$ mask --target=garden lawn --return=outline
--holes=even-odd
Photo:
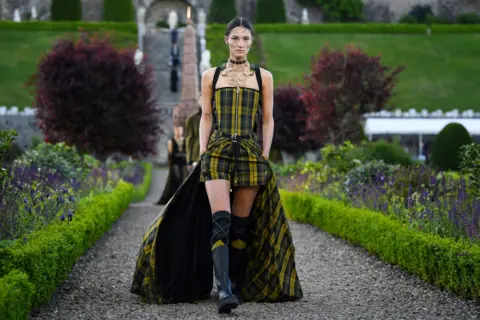
[[[66,35],[66,32],[42,31],[0,30],[0,106],[5,106],[9,108],[13,106],[17,106],[21,109],[32,105],[33,97],[29,94],[29,89],[24,87],[24,84],[35,71],[40,58],[49,50],[56,39]],[[135,43],[131,42],[131,38],[135,39],[135,35],[122,35],[118,34],[115,40],[130,46]]]
[[[424,108],[430,111],[440,109],[447,111],[454,109],[462,110],[471,109],[480,112],[480,90],[480,64],[478,60],[480,56],[480,34],[408,35],[330,34],[300,34],[296,33],[288,34],[266,33],[261,35],[267,68],[273,73],[276,85],[292,82],[301,82],[304,74],[309,71],[312,56],[320,51],[323,46],[328,45],[332,47],[344,49],[347,44],[353,44],[361,48],[371,55],[381,55],[383,63],[390,66],[405,65],[406,69],[399,75],[399,82],[392,103],[398,108],[405,110],[412,108],[419,110]]]

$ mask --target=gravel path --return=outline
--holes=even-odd
[[[165,171],[155,171],[154,180],[149,197],[145,203],[132,205],[125,214],[98,243],[77,262],[69,278],[58,290],[50,303],[32,312],[31,319],[116,319],[218,319],[222,318],[241,319],[409,319],[480,319],[480,308],[425,283],[367,254],[363,249],[354,247],[311,226],[294,223],[290,224],[295,239],[297,265],[304,292],[304,298],[297,302],[277,304],[245,304],[228,316],[218,316],[213,301],[207,301],[199,304],[155,305],[142,304],[137,296],[129,293],[134,264],[141,236],[161,207],[151,205],[160,195],[166,175]]]

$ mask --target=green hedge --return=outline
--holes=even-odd
[[[39,31],[54,31],[65,32],[78,31],[79,29],[90,30],[96,30],[100,31],[111,30],[116,32],[137,34],[138,30],[135,22],[96,22],[74,21],[27,21],[19,23],[14,23],[16,22],[2,20],[0,23],[0,30],[4,30]]]
[[[142,184],[138,186],[133,190],[132,201],[133,202],[138,202],[143,201],[146,197],[150,188],[152,180],[153,169],[153,165],[150,163],[143,163],[143,165],[145,169],[145,174],[144,179]]]
[[[426,34],[428,26],[420,24],[380,23],[327,23],[323,24],[312,24],[308,25],[294,24],[254,24],[255,30],[259,34],[266,33],[341,33],[364,34]],[[480,25],[455,25],[433,25],[431,28],[433,34],[458,33],[480,33]],[[207,32],[224,32],[226,26],[223,24],[209,24]]]
[[[11,246],[0,250],[0,277],[3,276],[0,282],[0,292],[4,292],[0,304],[0,314],[8,314],[12,315],[10,319],[26,319],[25,315],[33,308],[49,301],[57,286],[67,278],[73,266],[79,257],[98,240],[125,211],[132,199],[133,185],[122,181],[117,186],[111,193],[104,193],[80,201],[72,221],[67,225],[66,221],[62,222],[58,220],[45,228],[30,235],[26,241],[21,241]],[[17,301],[13,305],[7,301]],[[25,274],[29,281],[25,282]],[[33,284],[33,289],[28,283]]]
[[[256,9],[256,23],[286,23],[286,12],[284,2],[283,0],[257,0]]]
[[[480,247],[451,239],[408,229],[399,221],[379,213],[373,211],[351,207],[339,202],[323,199],[316,195],[290,192],[281,189],[282,202],[288,217],[293,220],[314,225],[329,233],[340,237],[354,244],[360,245],[369,251],[379,256],[382,260],[397,265],[405,271],[416,275],[425,281],[450,290],[461,296],[468,298],[480,298]]]
[[[32,298],[34,294],[34,285],[28,281],[28,276],[23,272],[16,270],[12,271],[2,278],[0,278],[0,314],[2,315],[2,319],[8,320],[27,319],[29,314]]]
[[[82,0],[53,0],[51,4],[51,20],[55,21],[66,20],[73,21],[77,21],[82,20]]]
[[[103,19],[105,21],[123,21],[128,22],[135,21],[135,8],[131,0],[104,0]]]
[[[218,23],[224,23],[226,24],[236,17],[236,11],[235,0],[213,0],[210,6],[208,17],[208,21],[212,21]]]

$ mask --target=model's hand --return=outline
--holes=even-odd
[[[195,168],[198,162],[193,162],[192,164],[192,168]]]
[[[268,161],[269,157],[268,155],[263,154],[263,158],[267,161]]]

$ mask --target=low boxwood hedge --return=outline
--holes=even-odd
[[[31,309],[49,301],[57,286],[66,279],[77,259],[101,237],[120,216],[124,213],[132,199],[134,185],[121,181],[112,192],[99,194],[89,198],[82,199],[78,204],[73,220],[69,222],[57,220],[43,229],[33,233],[27,238],[15,243],[11,246],[0,250],[0,315],[9,315],[5,319],[26,319]]]
[[[428,27],[427,25],[419,24],[393,23],[327,23],[323,24],[312,24],[308,25],[296,24],[255,24],[254,27],[256,32],[260,34],[265,33],[341,33],[364,34],[426,34]],[[480,33],[480,25],[439,25],[431,25],[432,34],[457,33]],[[226,25],[222,24],[209,24],[207,32],[219,33],[224,34]]]
[[[32,298],[34,294],[34,285],[28,281],[28,276],[23,272],[17,270],[13,270],[1,279],[0,277],[0,311],[1,319],[11,320],[12,319],[27,319],[31,304]]]
[[[405,271],[416,275],[425,281],[449,290],[463,297],[478,299],[480,295],[480,247],[475,245],[409,229],[399,221],[378,212],[348,206],[342,203],[325,199],[313,194],[290,192],[281,189],[282,202],[288,218],[296,221],[314,225],[331,234],[342,238],[354,244],[360,245],[386,262],[397,265]]]

